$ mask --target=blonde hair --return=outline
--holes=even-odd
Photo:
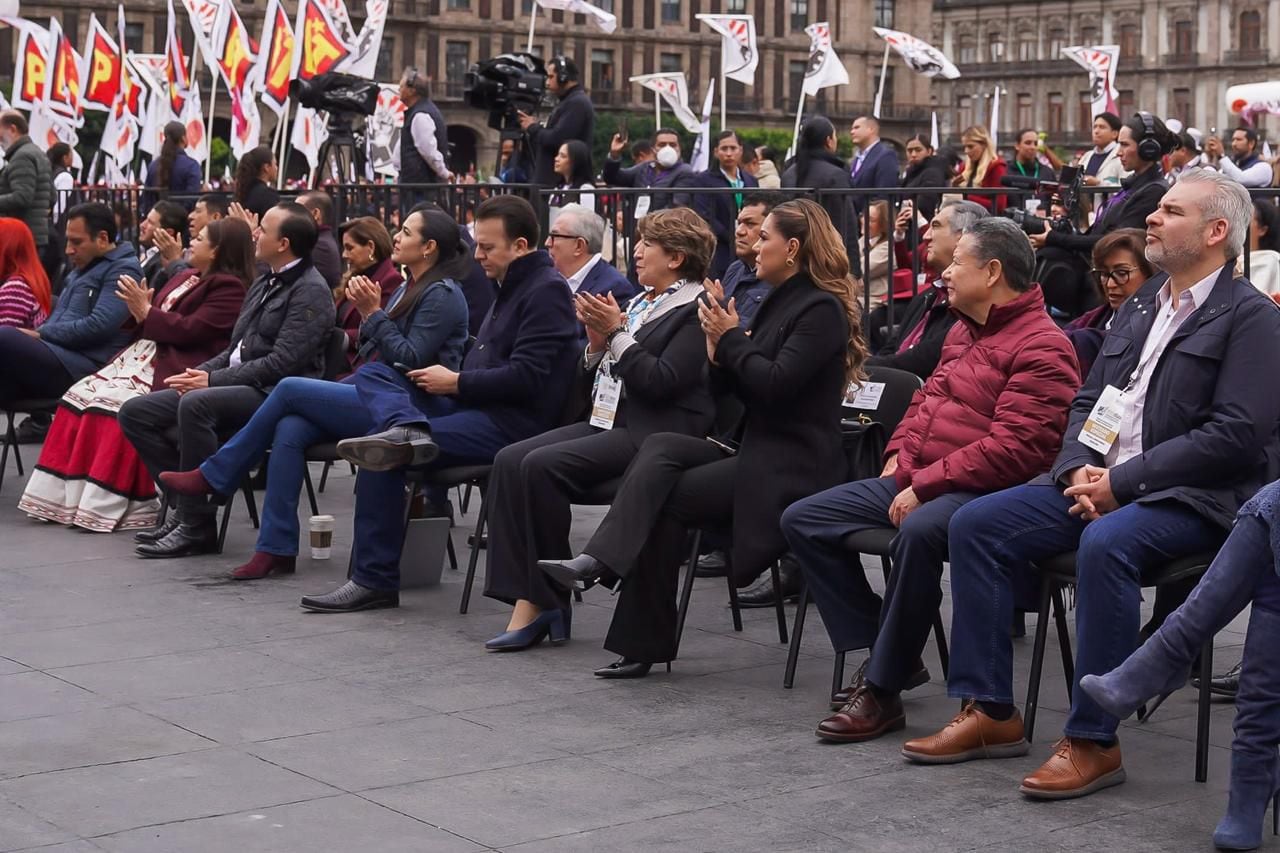
[[[993,141],[986,128],[974,125],[964,130],[961,137],[963,142],[977,142],[983,146],[983,154],[977,162],[971,162],[953,182],[957,186],[977,186],[981,185],[988,169],[996,160],[996,154]]]
[[[640,220],[637,227],[637,235],[640,239],[658,246],[669,255],[684,254],[684,261],[677,272],[685,280],[701,282],[706,275],[716,248],[716,237],[704,220],[690,208],[672,208],[651,213]]]
[[[848,255],[842,238],[823,207],[810,199],[796,199],[777,205],[770,213],[774,228],[785,240],[796,239],[800,244],[797,260],[798,268],[806,273],[817,288],[832,294],[839,300],[845,311],[849,329],[849,339],[845,358],[847,380],[860,381],[866,378],[862,369],[868,355],[861,328],[861,283],[851,275]]]

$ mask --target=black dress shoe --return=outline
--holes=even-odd
[[[399,426],[365,437],[345,439],[338,442],[337,451],[342,458],[362,468],[373,471],[388,471],[407,466],[420,466],[432,462],[439,454],[439,448],[427,430],[416,426]]]
[[[541,571],[558,584],[566,589],[586,591],[596,584],[609,571],[608,567],[589,555],[585,553],[567,560],[553,561],[539,561],[538,566]]]
[[[165,536],[152,542],[145,542],[137,546],[135,550],[140,557],[153,559],[174,558],[213,553],[217,550],[217,527],[211,523],[195,525],[181,522]]]
[[[596,677],[614,679],[644,678],[650,671],[652,663],[639,662],[623,657],[605,667],[597,669],[593,673]]]
[[[180,523],[180,519],[176,511],[169,511],[156,527],[139,531],[134,534],[134,541],[139,544],[155,542],[171,533]]]
[[[766,571],[750,586],[738,593],[739,608],[762,608],[776,606],[771,571]],[[784,602],[797,600],[803,588],[803,581],[800,568],[794,560],[784,556],[779,570],[780,582]]]
[[[349,579],[340,587],[327,594],[302,597],[300,607],[313,612],[326,612],[331,613],[354,612],[363,610],[399,607],[398,591],[382,591],[366,588]]]
[[[715,550],[698,558],[695,570],[695,577],[702,578],[717,578],[726,577],[728,573],[728,561],[726,553],[722,550]]]
[[[43,443],[52,424],[52,416],[46,413],[36,413],[28,416],[14,431],[19,444],[38,444]]]
[[[1213,676],[1210,682],[1210,693],[1214,695],[1235,698],[1238,692],[1242,664],[1238,663],[1233,667],[1223,674]],[[1198,676],[1191,679],[1192,686],[1199,690],[1200,680]]]

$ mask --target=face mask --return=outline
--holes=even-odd
[[[670,168],[680,161],[679,154],[675,148],[671,147],[663,147],[656,152],[656,159],[658,164],[664,168]]]

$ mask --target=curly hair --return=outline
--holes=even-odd
[[[700,282],[705,277],[716,248],[716,237],[704,220],[690,208],[672,208],[651,213],[640,220],[637,226],[637,238],[660,247],[669,255],[683,254],[684,260],[677,272],[683,279]]]

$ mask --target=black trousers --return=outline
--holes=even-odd
[[[508,446],[497,454],[487,487],[489,534],[485,595],[512,604],[523,598],[543,610],[569,607],[568,593],[550,581],[536,566],[539,559],[563,559],[572,555],[568,539],[572,518],[570,505],[593,488],[621,476],[639,450],[626,428],[603,430],[578,422]]]
[[[676,646],[676,596],[680,565],[686,555],[688,530],[695,527],[727,527],[731,523],[734,481],[738,461],[704,439],[673,433],[650,435],[631,464],[611,508],[584,551],[624,578],[604,648],[633,660],[654,663],[670,661]]]
[[[216,452],[220,444],[247,423],[266,398],[263,392],[251,386],[228,386],[194,390],[181,395],[173,390],[158,391],[127,401],[120,410],[118,420],[123,432],[134,446],[154,479],[166,471],[188,471],[197,467]],[[214,517],[217,507],[203,498],[182,497],[175,502],[188,521]]]
[[[47,344],[12,327],[0,327],[0,405],[7,407],[17,400],[36,398],[53,399],[60,398],[75,381]]]

